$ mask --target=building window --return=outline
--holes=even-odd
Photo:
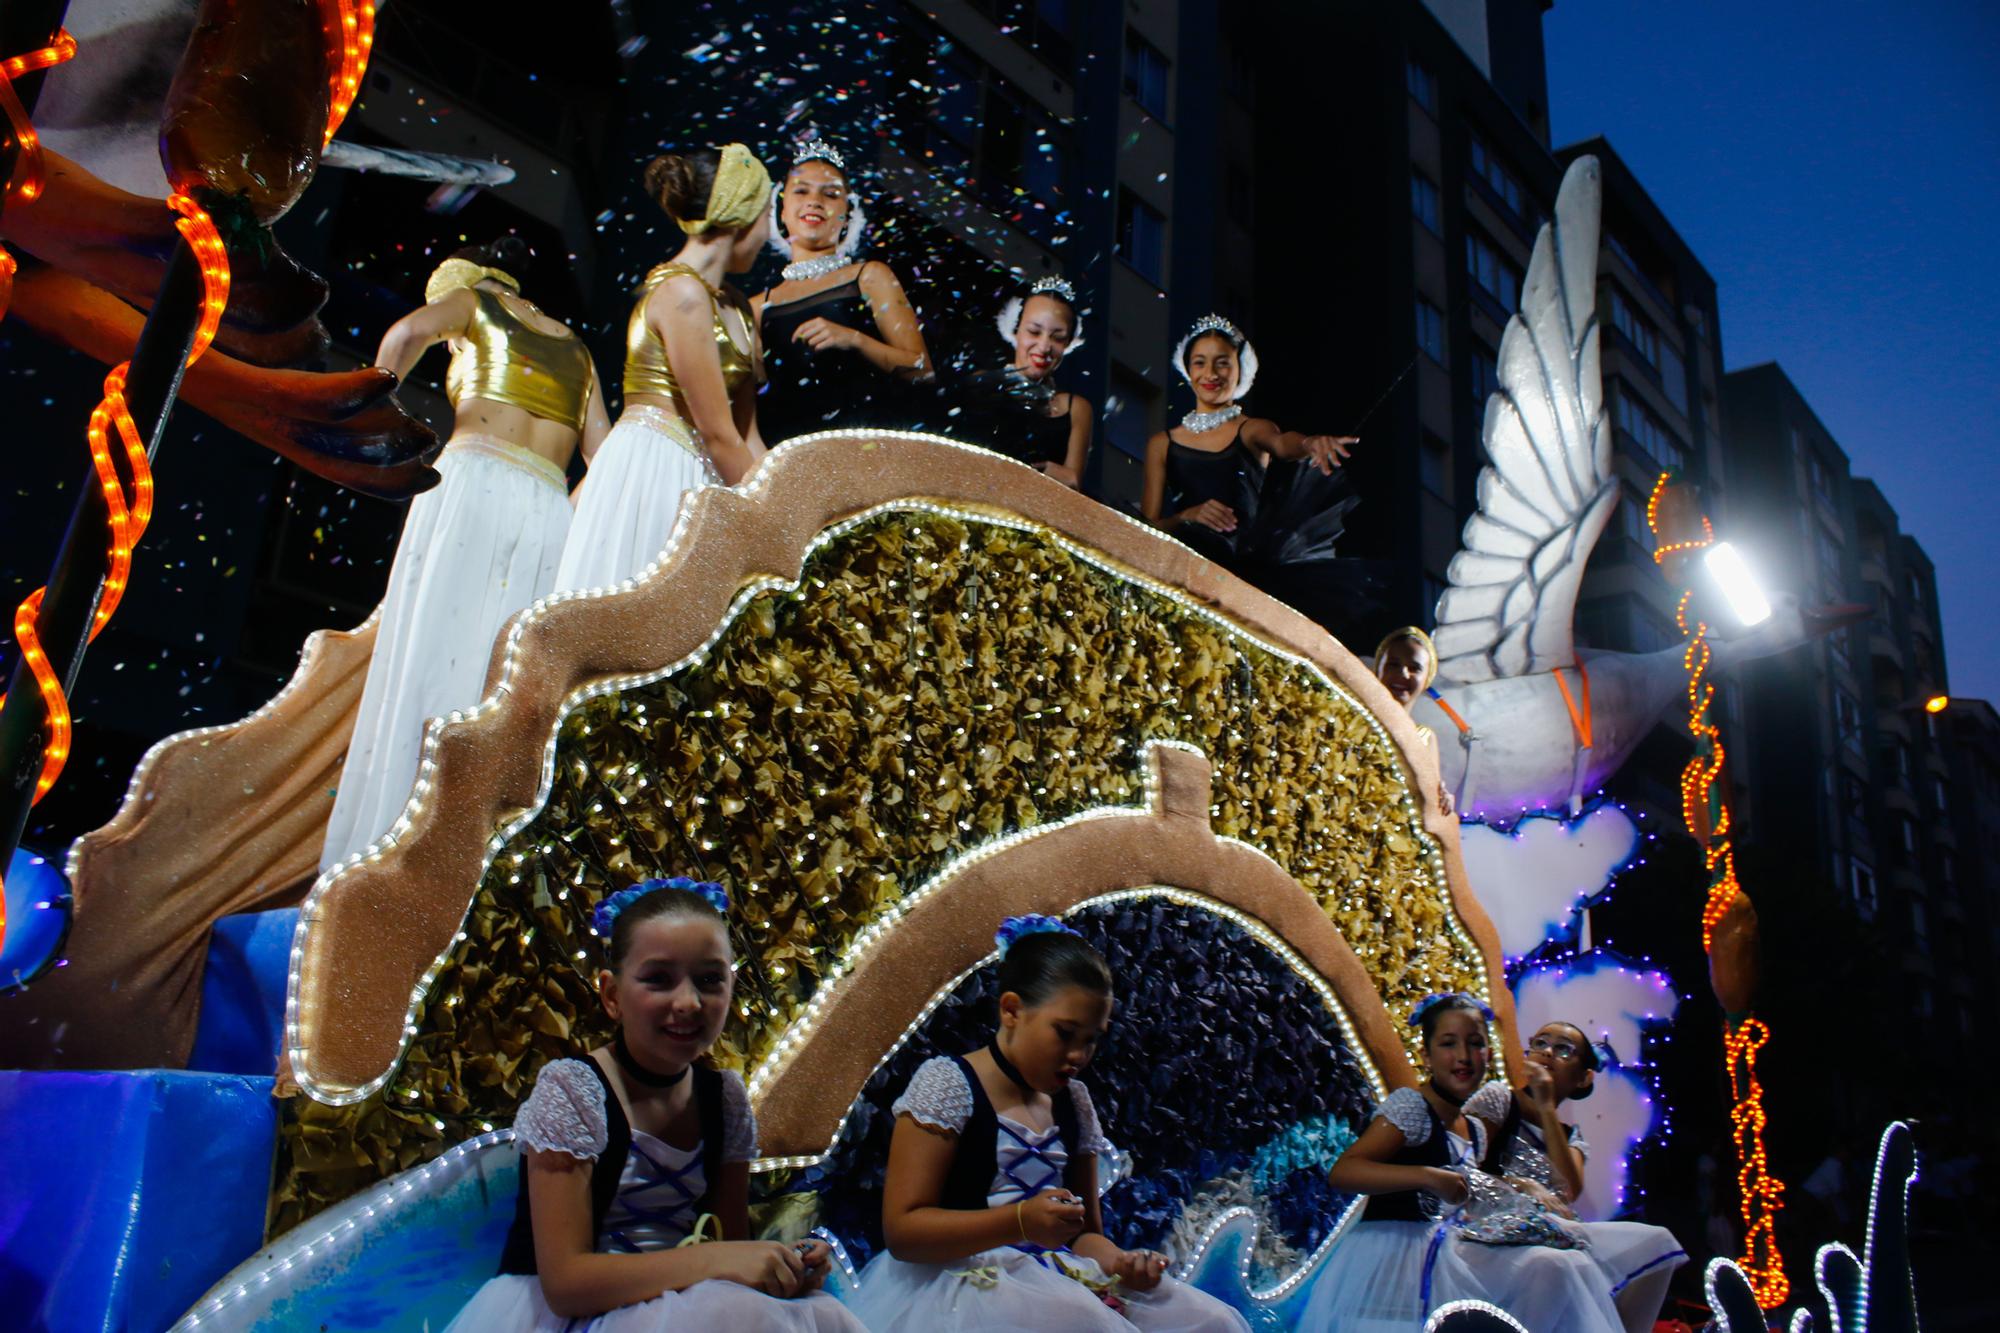
[[[1525,220],[1529,217],[1525,191],[1520,181],[1505,165],[1479,134],[1473,133],[1470,140],[1470,158],[1473,175],[1488,188],[1493,196],[1518,218]]]
[[[1949,853],[1941,853],[1938,863],[1938,882],[1940,887],[1948,893],[1956,892],[1954,857]]]
[[[1865,823],[1868,811],[1865,785],[1851,773],[1843,773],[1841,779],[1843,807],[1847,816],[1858,823]]]
[[[1627,489],[1619,509],[1620,521],[1625,537],[1649,555],[1655,547],[1655,539],[1647,520],[1647,498]]]
[[[1165,219],[1161,214],[1127,188],[1121,187],[1119,192],[1117,226],[1118,252],[1129,266],[1156,286],[1161,285],[1164,269],[1164,241]]]
[[[1857,859],[1850,863],[1851,875],[1850,891],[1854,903],[1864,917],[1870,918],[1874,916],[1878,903],[1876,879],[1871,867]]]
[[[1422,619],[1426,629],[1435,628],[1437,607],[1448,585],[1443,577],[1427,571],[1422,578]]]
[[[1900,841],[1905,858],[1914,862],[1918,853],[1918,843],[1915,824],[1913,820],[1906,817],[1898,820]]]
[[[1422,296],[1417,296],[1415,306],[1417,342],[1420,348],[1441,365],[1445,364],[1445,336],[1443,311]]]
[[[1653,470],[1669,468],[1685,472],[1687,465],[1686,449],[1679,439],[1625,386],[1619,385],[1614,397],[1614,422],[1640,449]]]
[[[1450,450],[1447,442],[1433,433],[1427,431],[1423,434],[1420,452],[1420,477],[1422,485],[1434,495],[1449,502],[1451,497],[1450,480]]]
[[[1927,925],[1927,915],[1923,902],[1916,898],[1910,898],[1909,905],[1911,922],[1912,940],[1919,950],[1928,950],[1929,944]]]
[[[1478,285],[1510,314],[1518,308],[1521,274],[1487,238],[1474,231],[1469,231],[1466,238],[1468,271]]]
[[[1488,401],[1500,388],[1497,371],[1497,355],[1482,342],[1474,339],[1470,358],[1471,380],[1474,402],[1482,420]]]
[[[1406,67],[1407,86],[1410,97],[1434,117],[1437,113],[1437,89],[1434,75],[1424,65],[1411,58]]]
[[[1440,194],[1437,186],[1421,171],[1413,169],[1411,179],[1412,214],[1425,226],[1435,234],[1442,236],[1441,207]]]
[[[1841,548],[1833,536],[1823,526],[1815,524],[1815,537],[1816,555],[1822,587],[1830,598],[1838,599],[1844,590],[1845,582],[1842,569]]]
[[[1809,458],[1809,470],[1812,488],[1815,495],[1831,504],[1832,500],[1832,488],[1831,471],[1824,463],[1817,453],[1810,453]]]
[[[1948,783],[1942,776],[1932,775],[1932,792],[1934,811],[1940,817],[1947,815],[1950,807]]]
[[[1836,726],[1840,744],[1858,757],[1865,753],[1862,741],[1860,706],[1855,699],[1843,691],[1836,691],[1834,700]]]
[[[1659,334],[1648,319],[1637,311],[1615,286],[1609,289],[1613,324],[1647,364],[1657,370],[1661,360],[1661,347]]]
[[[1919,571],[1911,570],[1907,577],[1908,594],[1911,601],[1917,609],[1922,610],[1926,602],[1926,591],[1924,579]]]
[[[1112,391],[1106,404],[1105,435],[1111,444],[1133,458],[1144,460],[1147,440],[1152,430],[1152,410],[1157,391],[1153,385],[1119,366],[1113,366]]]
[[[1133,29],[1127,28],[1125,39],[1124,91],[1138,106],[1162,122],[1167,119],[1168,86],[1168,62],[1164,54]]]

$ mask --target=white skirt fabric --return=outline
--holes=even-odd
[[[550,590],[572,518],[564,476],[555,465],[519,445],[486,434],[454,436],[437,463],[440,483],[411,502],[382,605],[381,619],[320,859],[322,871],[368,846],[388,830],[405,808],[414,784],[426,721],[479,702],[495,638],[508,619]]]
[[[671,536],[686,493],[722,482],[692,429],[669,413],[645,404],[627,408],[601,444],[577,493],[576,515],[555,576],[554,592],[611,587],[640,572],[660,555]]]
[[[1669,1288],[1672,1273],[1689,1259],[1670,1230],[1642,1223],[1609,1221],[1577,1224],[1592,1244],[1589,1252],[1603,1274],[1628,1333],[1645,1333],[1652,1328]]]
[[[446,1333],[595,1333],[692,1333],[696,1330],[769,1330],[773,1333],[867,1333],[866,1327],[833,1297],[823,1292],[787,1301],[733,1282],[715,1279],[584,1320],[558,1316],[549,1309],[537,1278],[530,1276],[498,1276],[487,1281],[446,1329]]]
[[[1126,1312],[1116,1313],[1085,1286],[1019,1249],[1004,1248],[986,1251],[954,1264],[915,1264],[899,1260],[885,1250],[873,1258],[861,1274],[853,1311],[872,1333],[1047,1333],[1094,1330],[1128,1333],[1134,1328],[1164,1333],[1248,1333],[1249,1324],[1235,1309],[1207,1294],[1168,1277],[1151,1293],[1119,1292]],[[1094,1261],[1064,1253],[1063,1261],[1097,1279],[1103,1276]]]
[[[1483,1300],[1504,1309],[1534,1333],[1624,1333],[1624,1325],[1612,1303],[1610,1286],[1590,1252],[1531,1246],[1494,1246],[1468,1241],[1432,1222],[1364,1222],[1353,1227],[1337,1244],[1315,1283],[1297,1327],[1304,1333],[1418,1333],[1430,1311],[1455,1300]]]

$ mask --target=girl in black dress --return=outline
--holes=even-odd
[[[1142,512],[1150,522],[1344,638],[1362,611],[1371,606],[1377,575],[1362,562],[1333,557],[1343,515],[1357,503],[1339,469],[1359,437],[1305,434],[1284,429],[1270,419],[1248,416],[1238,401],[1249,392],[1259,367],[1254,348],[1232,323],[1213,313],[1200,319],[1174,351],[1173,363],[1194,390],[1197,407],[1175,428],[1154,435],[1147,444]]]
[[[919,321],[895,273],[882,261],[855,258],[865,218],[853,195],[840,153],[816,139],[801,149],[774,200],[771,243],[789,258],[780,283],[752,301],[760,319],[767,384],[758,401],[759,431],[774,444],[799,435],[830,429],[915,428],[920,418],[906,382],[929,374],[929,355]]]
[[[1012,359],[1006,367],[963,375],[948,384],[952,405],[941,420],[944,433],[988,448],[1025,463],[1073,489],[1080,489],[1094,424],[1093,406],[1078,394],[1056,389],[1053,379],[1064,358],[1082,344],[1082,332],[1076,292],[1068,281],[1052,276],[1039,279],[1024,293],[1008,300],[997,319],[999,332],[1012,348]]]

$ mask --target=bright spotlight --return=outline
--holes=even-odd
[[[1728,541],[1721,541],[1710,547],[1705,555],[1705,564],[1739,619],[1745,626],[1756,626],[1771,616],[1772,609],[1757,580],[1740,554]]]
[[[1950,699],[1948,695],[1940,694],[1928,698],[1924,704],[1924,709],[1927,713],[1936,714],[1941,713],[1949,705]]]

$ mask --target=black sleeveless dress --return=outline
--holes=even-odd
[[[1327,476],[1303,461],[1276,460],[1266,465],[1241,441],[1241,419],[1236,434],[1221,451],[1202,450],[1169,438],[1165,510],[1172,514],[1209,500],[1219,500],[1235,512],[1237,527],[1226,534],[1189,521],[1170,530],[1174,537],[1261,590],[1313,619],[1356,652],[1380,606],[1387,579],[1382,562],[1335,556],[1335,545],[1343,530],[1343,517],[1359,503],[1342,468]]]
[[[855,353],[832,350],[816,352],[793,337],[804,323],[817,317],[877,338],[881,337],[857,277],[782,305],[765,302],[761,314],[766,383],[757,401],[759,432],[772,445],[799,435],[834,429],[919,429],[922,417],[907,385],[895,376],[879,372]]]
[[[1072,425],[1067,412],[1051,415],[1050,408],[1059,391],[1046,381],[1032,381],[1011,366],[950,375],[941,380],[938,409],[931,429],[961,442],[977,445],[1032,466],[1066,461]]]

